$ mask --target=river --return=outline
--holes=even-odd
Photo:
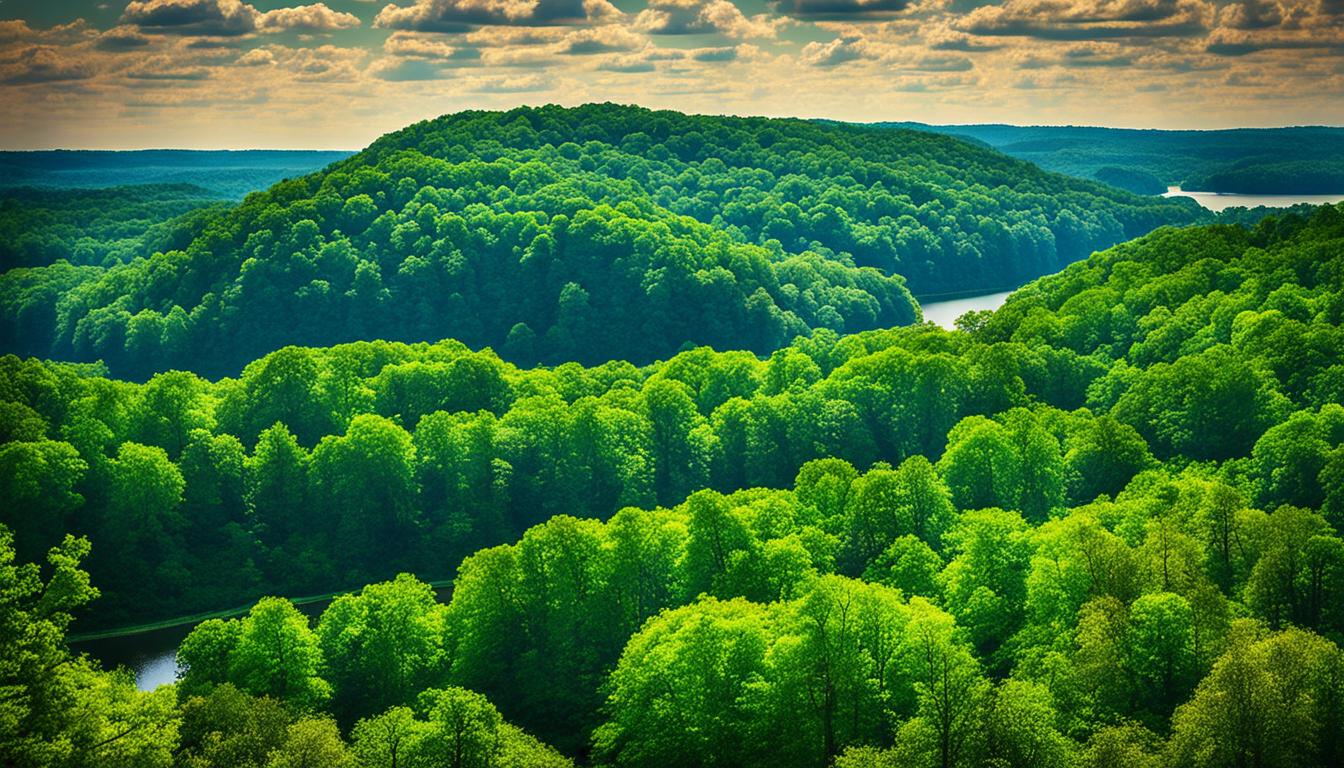
[[[995,310],[1002,306],[1006,299],[1012,292],[1006,291],[948,300],[921,303],[925,320],[950,330],[954,328],[955,320],[966,312],[977,310]]]
[[[1317,205],[1344,201],[1344,194],[1308,195],[1274,194],[1248,194],[1186,191],[1177,186],[1170,186],[1164,197],[1182,196],[1192,198],[1202,206],[1216,212],[1232,207],[1287,207],[1301,203]]]
[[[1324,195],[1300,195],[1246,194],[1186,191],[1177,186],[1170,186],[1164,197],[1183,196],[1192,198],[1202,206],[1215,212],[1234,207],[1287,207],[1301,203],[1317,205],[1344,201],[1344,193]],[[953,329],[955,320],[964,313],[975,310],[997,310],[1012,292],[1008,291],[934,302],[921,303],[925,319],[947,329]]]

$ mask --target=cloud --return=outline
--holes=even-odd
[[[122,21],[160,33],[190,35],[221,36],[235,36],[254,32],[260,13],[255,8],[238,0],[132,0],[123,11]]]
[[[981,52],[999,50],[1004,46],[999,43],[980,40],[963,33],[944,28],[940,30],[927,32],[923,37],[930,50],[971,52]]]
[[[395,56],[430,59],[443,58],[450,58],[458,52],[459,48],[452,46],[438,38],[418,35],[402,32],[395,32],[384,41],[383,48],[384,52]]]
[[[1133,66],[1136,62],[1137,56],[1132,48],[1127,48],[1111,43],[1087,42],[1063,47],[1053,46],[1012,52],[1011,60],[1017,69],[1043,69],[1055,67],[1072,68],[1112,68]]]
[[[816,20],[829,19],[836,20],[874,18],[889,18],[906,10],[911,4],[910,0],[779,0],[773,4],[778,13],[805,19]]]
[[[14,55],[0,61],[0,83],[19,85],[84,80],[91,78],[94,74],[94,68],[86,61],[70,57],[53,46],[37,45],[23,48]]]
[[[269,50],[262,48],[256,48],[248,51],[235,60],[235,65],[244,67],[267,66],[273,66],[276,62],[274,54]]]
[[[1248,0],[1244,2],[1233,3],[1222,8],[1219,13],[1219,22],[1221,26],[1242,30],[1264,29],[1280,25],[1283,20],[1283,16],[1278,5],[1258,0]]]
[[[804,46],[800,55],[800,61],[807,66],[826,68],[861,59],[866,57],[864,38],[857,36],[839,37],[827,43],[811,42]]]
[[[532,27],[486,26],[468,32],[464,38],[470,44],[490,47],[507,46],[552,44],[562,39],[565,35],[565,30],[557,27]]]
[[[723,62],[736,60],[740,58],[746,58],[748,51],[759,51],[754,46],[744,45],[740,46],[712,47],[693,50],[690,54],[691,59],[701,62]]]
[[[1211,13],[1210,7],[1199,0],[1008,0],[1001,4],[978,7],[953,24],[960,31],[982,36],[1018,36],[1052,40],[1074,40],[1192,36],[1206,31]]]
[[[642,56],[634,55],[612,57],[604,60],[597,66],[597,70],[622,73],[644,73],[656,71],[657,67],[655,61]]]
[[[425,59],[411,58],[385,57],[372,63],[368,69],[368,73],[378,79],[395,82],[423,81],[440,79],[442,72],[441,66]]]
[[[132,0],[122,14],[122,21],[156,33],[216,37],[234,37],[254,33],[305,32],[327,32],[360,26],[360,20],[352,14],[334,11],[323,3],[275,9],[264,13],[239,0]]]
[[[643,32],[660,35],[718,33],[738,39],[775,37],[784,20],[763,14],[747,17],[731,0],[651,0],[648,8],[638,14],[634,22],[634,27]]]
[[[334,11],[323,3],[274,10],[262,14],[257,21],[257,29],[261,32],[280,32],[285,31],[310,32],[327,32],[358,27],[361,23],[358,17],[349,13]]]
[[[574,55],[585,55],[616,52],[635,51],[649,45],[646,38],[618,25],[605,25],[576,31],[566,36],[560,47],[559,53]]]
[[[972,70],[974,66],[973,62],[965,56],[945,55],[926,55],[916,57],[901,64],[900,69],[925,72],[964,72]]]
[[[165,56],[156,56],[141,62],[131,69],[124,72],[123,76],[131,80],[144,81],[199,81],[209,79],[210,73],[206,67],[182,67]]]
[[[608,57],[600,62],[596,69],[603,71],[627,73],[652,72],[656,71],[658,62],[692,62],[712,64],[755,59],[761,55],[761,50],[753,44],[739,44],[732,46],[721,46],[685,49],[658,48],[651,45],[635,53]],[[687,72],[687,67],[677,67],[678,71]]]
[[[621,18],[623,14],[607,0],[417,0],[410,6],[387,4],[374,19],[374,27],[398,30],[430,32],[464,32],[483,25],[560,25],[596,22]]]
[[[1245,2],[1224,7],[1218,14],[1219,27],[1213,30],[1206,41],[1205,51],[1220,56],[1233,57],[1271,50],[1315,50],[1344,52],[1344,0],[1311,0],[1307,2],[1286,3],[1270,6],[1257,2]]]
[[[37,33],[29,27],[26,21],[19,19],[12,20],[0,20],[0,43],[21,40],[27,40],[36,37]]]
[[[100,35],[95,43],[95,47],[104,51],[115,52],[139,49],[149,45],[151,41],[149,37],[142,34],[134,26],[123,25],[108,30]]]
[[[1344,52],[1344,36],[1337,35],[1323,36],[1315,34],[1292,31],[1263,34],[1249,34],[1243,31],[1220,29],[1211,34],[1206,43],[1205,50],[1211,54],[1227,57],[1237,57],[1265,51],[1280,50],[1312,50]]]
[[[481,78],[471,90],[480,93],[522,93],[540,91],[550,89],[553,85],[553,81],[548,77],[536,74],[515,77],[491,78]]]

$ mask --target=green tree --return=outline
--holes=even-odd
[[[265,598],[257,603],[240,623],[236,645],[229,656],[229,678],[244,690],[255,695],[271,696],[301,709],[308,709],[323,704],[330,696],[330,685],[318,675],[322,663],[320,646],[306,619],[289,601],[282,598]]]

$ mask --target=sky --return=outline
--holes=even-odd
[[[465,109],[611,101],[700,113],[814,117],[861,121],[909,120],[939,124],[992,122],[1174,128],[1344,124],[1344,0],[392,0],[329,0],[308,4],[279,0],[0,0],[0,149],[73,148],[279,148],[358,149],[384,133],[422,119]]]

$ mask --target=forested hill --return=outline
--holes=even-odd
[[[55,266],[11,272],[0,279],[0,333],[7,349],[77,362],[104,359],[115,373],[136,377],[175,367],[211,374],[236,373],[247,361],[286,344],[328,344],[361,339],[434,340],[449,337],[495,350],[519,363],[625,359],[639,363],[669,356],[688,343],[768,352],[819,327],[845,333],[912,322],[918,313],[905,286],[917,293],[1003,289],[1163,224],[1190,222],[1204,215],[1192,201],[1140,198],[1113,188],[1056,175],[960,140],[913,131],[871,129],[788,120],[693,116],[610,105],[457,113],[400,130],[321,172],[278,184],[212,221],[187,247],[110,268]]]
[[[1270,194],[1327,194],[1344,192],[1344,127],[1295,127],[1256,129],[1200,130],[1147,130],[1078,126],[1020,126],[996,124],[934,126],[917,123],[878,123],[882,126],[913,128],[969,138],[1050,170],[1101,181],[1144,194],[1161,194],[1170,185],[1181,185],[1185,190]]]

